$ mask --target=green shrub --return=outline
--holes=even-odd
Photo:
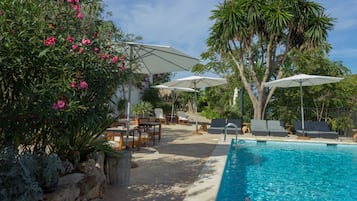
[[[32,146],[36,150],[44,146],[48,147],[51,152],[57,152],[61,160],[69,160],[74,163],[80,160],[85,160],[88,153],[98,148],[104,148],[102,140],[98,140],[101,134],[110,123],[107,116],[110,111],[108,103],[116,88],[125,78],[128,73],[123,63],[124,57],[110,44],[119,39],[118,31],[111,22],[100,20],[101,10],[101,1],[92,1],[86,0],[80,1],[80,7],[76,2],[34,0],[30,1],[16,0],[1,0],[0,5],[0,56],[0,147],[19,145]],[[83,19],[77,16],[82,13]],[[73,8],[78,5],[78,10]]]

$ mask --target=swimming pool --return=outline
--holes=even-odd
[[[309,201],[313,200],[322,201],[350,201],[357,200],[357,146],[353,145],[332,145],[313,143],[283,142],[263,141],[244,141],[240,140],[237,145],[233,139],[228,155],[222,179],[216,201],[243,201],[247,200],[262,201]]]

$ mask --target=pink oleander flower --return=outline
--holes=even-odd
[[[117,56],[113,56],[111,59],[111,63],[117,63],[119,59]]]
[[[74,42],[74,38],[73,37],[69,35],[67,38],[67,40],[69,43],[73,43]]]
[[[126,67],[125,68],[125,63],[123,61],[121,68],[122,71],[125,71]]]
[[[73,0],[67,0],[68,3],[73,3]]]
[[[75,4],[73,7],[73,8],[78,14],[80,12],[80,8],[78,4]]]
[[[55,110],[62,109],[66,109],[67,107],[67,105],[65,101],[63,100],[59,100],[55,103],[53,103],[52,108]]]
[[[84,81],[81,81],[80,84],[80,88],[83,89],[87,89],[88,88],[88,84]]]
[[[83,47],[80,47],[79,54],[82,54],[84,51]]]
[[[91,44],[91,40],[89,39],[82,39],[82,44],[85,45],[90,45]]]
[[[74,2],[78,4],[79,2],[79,0],[74,0]]]
[[[53,103],[52,105],[52,109],[57,110],[59,109],[57,103]]]
[[[72,89],[73,88],[76,88],[76,84],[77,85],[75,81],[72,81],[70,85]]]
[[[99,50],[98,46],[97,48],[96,46],[94,49],[95,52],[98,52]]]
[[[78,12],[77,17],[80,21],[81,20],[83,19],[83,14],[80,12]]]
[[[65,109],[66,107],[66,102],[63,100],[58,100],[57,103],[58,108],[61,109]]]
[[[72,46],[72,50],[76,50],[78,48],[78,44],[73,44]]]
[[[44,40],[44,45],[46,46],[50,46],[55,44],[56,40],[56,38],[52,36],[48,37]]]
[[[105,54],[101,54],[102,59],[106,60],[107,59],[109,58],[109,55]]]
[[[96,30],[93,34],[93,36],[95,39],[96,37],[97,39],[98,33]]]

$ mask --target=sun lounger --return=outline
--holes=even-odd
[[[337,139],[339,137],[337,132],[331,130],[326,122],[322,121],[314,121],[310,123],[312,124],[311,126],[314,131],[318,132],[318,134],[320,138]]]
[[[302,123],[301,121],[295,121],[293,122],[293,126],[295,133],[295,135],[299,136],[303,136]],[[305,121],[304,127],[306,128],[306,122],[308,121]]]
[[[284,127],[284,125],[282,121],[276,120],[267,120],[267,127],[269,131],[269,135],[271,136],[275,136],[284,137],[288,136],[288,132]]]
[[[321,138],[336,139],[339,137],[337,132],[333,131],[331,131],[327,123],[323,121],[305,121],[304,124],[304,133],[307,137],[314,138]],[[301,126],[301,121],[298,121],[294,122],[294,128],[296,131],[296,135],[301,136],[303,136],[303,134]]]
[[[226,120],[221,118],[217,118],[219,119],[213,119],[211,120],[211,124],[207,131],[208,133],[213,134],[222,134],[224,131],[226,123]]]
[[[292,124],[294,125],[295,133],[298,136],[304,136],[312,138],[317,138],[319,137],[319,133],[317,129],[316,131],[314,127],[312,121],[304,121],[304,131],[302,128],[302,122],[300,121],[296,121]]]
[[[188,117],[184,111],[178,111],[176,112],[177,116],[177,123],[180,124],[188,124],[189,122],[189,121]]]
[[[256,120],[252,119],[251,122],[251,131],[252,135],[261,136],[267,136],[269,135],[269,131],[267,127],[267,123],[266,120]]]
[[[237,131],[239,133],[237,134],[242,134],[242,123],[241,119],[228,119],[227,122],[227,124],[232,123],[236,125],[237,126],[237,130],[236,128],[232,126],[229,126],[225,129],[227,129],[227,134],[236,134]]]
[[[156,108],[154,109],[155,117],[158,121],[162,123],[167,124],[166,115],[164,113],[162,108]]]

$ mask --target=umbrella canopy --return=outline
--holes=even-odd
[[[302,86],[308,86],[319,85],[338,82],[342,80],[344,78],[326,76],[312,75],[303,74],[300,74],[280,79],[265,83],[264,85],[267,87],[280,87],[284,88],[295,87],[300,87],[301,110],[302,129],[304,134],[304,120],[303,99],[303,95]]]
[[[172,92],[172,100],[171,117],[171,122],[173,118],[174,108],[174,104],[176,100],[176,93],[177,91],[188,92],[195,92],[197,91],[191,88],[177,87],[170,87],[163,85],[154,85],[156,86],[152,86],[150,87],[155,88],[169,90]]]
[[[220,85],[225,84],[227,83],[226,79],[222,78],[207,77],[199,76],[191,76],[183,78],[182,78],[170,81],[170,82],[163,83],[162,85],[165,85],[169,87],[177,87],[194,88],[211,87]]]
[[[227,80],[223,78],[206,77],[200,76],[191,76],[183,78],[182,78],[161,84],[170,87],[178,87],[193,88],[193,89],[205,87],[211,87],[226,84]],[[196,132],[198,132],[198,125],[197,106],[197,92],[195,92],[195,104],[196,124]]]
[[[165,89],[172,91],[178,91],[191,92],[195,92],[196,90],[191,88],[177,87],[171,87],[164,85],[160,84],[162,85],[157,85],[151,86],[152,88]]]
[[[199,60],[171,47],[167,46],[144,44],[129,42],[123,42],[120,50],[123,52],[130,64],[135,64],[134,68],[137,73],[144,74],[155,74],[171,72],[182,71],[188,71],[195,65],[199,63]]]
[[[129,42],[121,42],[118,48],[126,57],[126,59],[129,63],[129,68],[133,70],[137,73],[144,74],[155,74],[172,72],[183,71],[188,71],[195,65],[199,63],[198,59],[190,56],[171,47],[167,46],[156,45],[144,44]],[[128,100],[127,107],[127,138],[128,138],[130,123],[131,97],[131,78],[129,78]]]
[[[319,85],[338,82],[344,78],[325,76],[313,75],[303,74],[299,74],[293,76],[280,79],[265,83],[265,86],[270,87],[279,87],[286,88],[293,87],[308,86]]]

